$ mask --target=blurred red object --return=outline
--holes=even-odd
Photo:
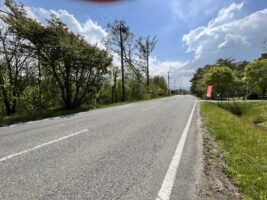
[[[213,86],[211,85],[209,85],[207,91],[207,97],[211,98],[210,97],[212,96],[212,92]]]

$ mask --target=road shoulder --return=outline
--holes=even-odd
[[[215,138],[202,126],[203,138],[203,167],[201,176],[198,187],[198,199],[201,200],[217,199],[218,200],[238,200],[243,199],[241,195],[238,191],[234,178],[226,173],[228,166],[224,158],[223,153],[221,149],[215,140]]]

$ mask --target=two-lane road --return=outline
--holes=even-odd
[[[143,200],[194,199],[196,192],[196,184],[199,176],[201,159],[201,135],[199,128],[198,106],[194,97],[190,96],[176,96],[155,100],[81,113],[70,116],[49,119],[0,128],[0,199],[50,199],[55,199],[128,200]]]

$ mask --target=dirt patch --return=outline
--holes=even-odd
[[[230,200],[228,199],[235,200],[241,200],[243,196],[239,193],[234,180],[227,172],[228,167],[223,155],[222,151],[212,135],[205,130],[203,130],[203,151],[204,157],[203,170],[198,187],[198,192],[199,200],[203,199]]]

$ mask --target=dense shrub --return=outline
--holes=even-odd
[[[249,100],[258,100],[260,98],[258,94],[254,92],[251,93],[246,96],[246,98]]]

